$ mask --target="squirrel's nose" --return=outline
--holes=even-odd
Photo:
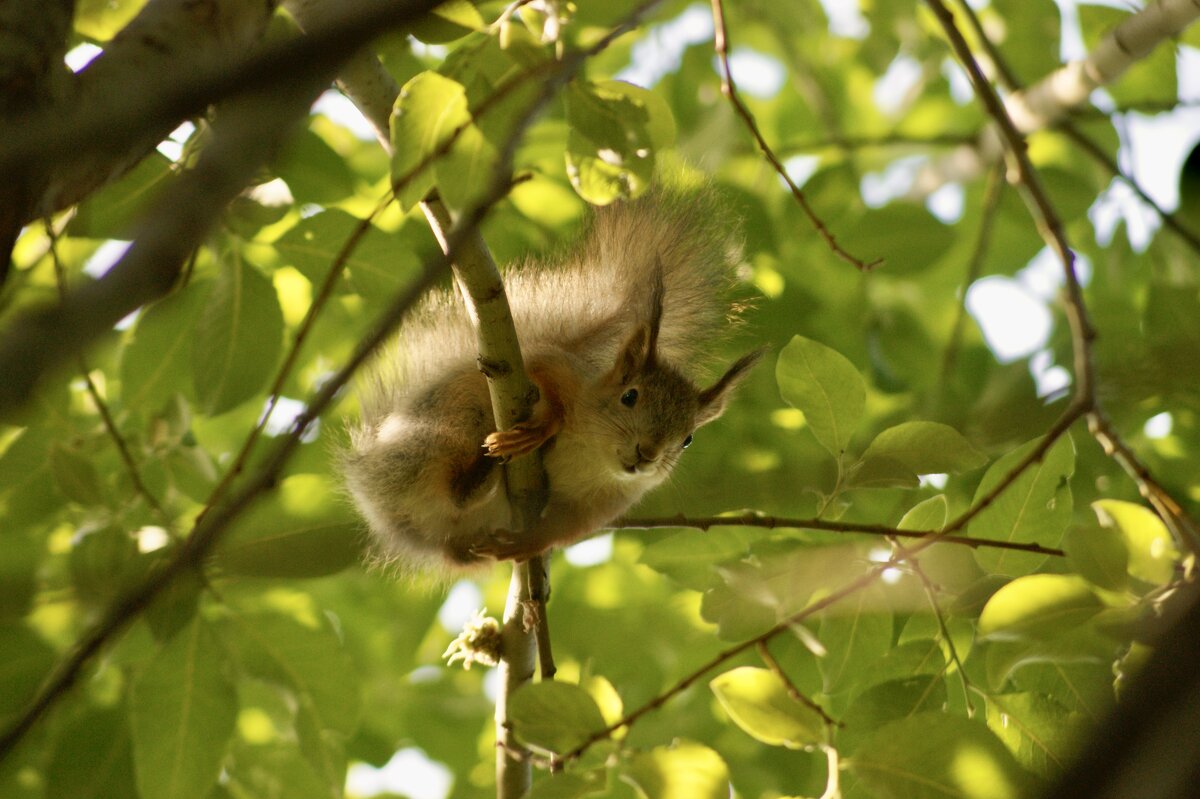
[[[635,450],[639,463],[643,462],[648,463],[656,461],[660,454],[658,449],[652,446],[643,447],[640,443],[636,445]]]

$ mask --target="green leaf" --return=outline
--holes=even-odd
[[[900,424],[882,431],[870,444],[862,457],[862,462],[869,462],[874,459],[887,459],[900,462],[916,474],[960,473],[978,468],[984,465],[987,459],[956,430],[944,424],[924,421],[914,421]]]
[[[1001,742],[982,724],[956,716],[930,712],[917,714],[882,726],[859,747],[849,762],[850,773],[857,777],[880,799],[1017,799],[1030,795],[1033,783]]]
[[[1063,546],[1070,568],[1097,587],[1115,591],[1124,589],[1128,583],[1129,553],[1124,536],[1118,530],[1097,525],[1072,526],[1066,533],[1063,540]]]
[[[152,151],[125,175],[95,192],[78,206],[79,210],[67,226],[67,233],[71,236],[96,239],[129,239],[133,233],[132,226],[139,215],[153,200],[156,193],[172,174],[170,160],[156,151]]]
[[[170,639],[132,684],[130,699],[131,727],[138,788],[141,796],[180,799],[203,799],[218,777],[228,741],[233,732],[237,709],[237,698],[233,685],[225,675],[224,653],[206,625],[197,619]]]
[[[67,498],[83,505],[101,505],[105,498],[99,475],[91,461],[79,451],[56,444],[52,448],[50,454],[50,464],[58,487]]]
[[[449,152],[436,163],[435,170],[436,180],[440,195],[451,209],[460,210],[469,208],[481,198],[493,181],[496,170],[500,166],[499,151],[476,125],[468,125],[458,136]]]
[[[891,680],[873,685],[857,696],[840,718],[842,725],[838,732],[837,739],[838,748],[844,754],[852,754],[855,748],[873,732],[884,724],[909,717],[917,713],[942,711],[947,699],[947,689],[942,674],[923,674],[916,676]]]
[[[534,784],[527,799],[582,799],[586,797],[596,796],[604,793],[607,781],[605,769],[596,769],[591,771],[566,773],[560,772],[540,780]]]
[[[587,692],[578,686],[562,682],[544,681],[523,685],[510,700],[509,717],[519,738],[526,743],[552,752],[561,753],[571,750],[593,734],[604,730],[607,726],[595,701]]]
[[[745,732],[763,743],[791,748],[803,748],[823,741],[823,720],[816,711],[793,698],[781,678],[770,670],[746,666],[737,668],[722,674],[710,681],[710,686],[720,703],[736,724]]]
[[[635,785],[645,799],[726,799],[730,795],[729,772],[727,765],[718,753],[702,745],[686,741],[676,741],[672,746],[656,748],[636,755],[631,759],[624,776]]]
[[[702,591],[719,584],[720,578],[713,566],[745,555],[751,543],[770,535],[763,530],[745,527],[720,527],[704,531],[686,530],[652,541],[642,551],[640,562],[692,589]]]
[[[795,335],[781,352],[776,365],[776,378],[784,400],[804,413],[808,425],[819,443],[836,458],[841,456],[861,418],[865,407],[866,389],[863,379],[852,363],[838,352],[818,342]]]
[[[320,729],[331,729],[348,735],[353,732],[358,721],[361,699],[361,689],[354,666],[336,634],[324,623],[307,626],[290,617],[276,613],[255,613],[233,618],[221,627],[222,637],[235,651],[241,668],[254,676],[277,684],[291,691],[300,702],[309,704]]]
[[[57,739],[45,776],[46,799],[107,799],[136,796],[136,791],[130,737],[127,721],[123,714],[114,709],[90,710],[74,719]]]
[[[1093,508],[1103,527],[1117,532],[1123,537],[1128,553],[1128,573],[1136,578],[1157,585],[1163,585],[1174,579],[1176,567],[1181,557],[1169,532],[1159,517],[1143,506],[1133,503],[1110,499],[1093,502]]]
[[[645,129],[652,145],[657,150],[665,149],[675,146],[676,126],[669,106],[661,95],[631,83],[619,80],[598,81],[594,84],[598,91],[625,98],[645,111],[646,115]]]
[[[968,524],[967,534],[972,537],[1020,543],[1034,543],[1052,547],[1058,545],[1073,513],[1072,493],[1069,480],[1074,471],[1075,449],[1069,435],[1062,435],[1040,461],[1029,466],[989,505]],[[977,548],[974,555],[981,567],[994,573],[1017,576],[1033,571],[1045,560],[1045,556],[990,548]],[[976,491],[973,502],[978,503],[1006,478],[1021,460],[1041,442],[1032,441],[998,459],[985,473]]]
[[[276,165],[276,171],[287,184],[297,203],[331,204],[345,199],[353,194],[355,189],[355,177],[346,160],[315,132],[305,127],[288,138]]]
[[[367,298],[387,297],[412,277],[420,267],[420,253],[414,242],[401,235],[385,232],[373,225],[369,225],[342,265],[349,273],[348,284],[358,293]],[[335,207],[301,220],[275,242],[275,248],[285,259],[315,285],[323,283],[330,269],[335,266],[345,244],[363,224],[361,220]]]
[[[874,665],[891,647],[894,624],[890,605],[880,591],[866,588],[844,599],[822,613],[818,637],[828,652],[819,662],[824,680],[826,693],[832,694],[853,690],[874,675]]]
[[[192,345],[196,332],[196,318],[202,306],[202,301],[212,293],[211,282],[205,281],[190,285],[154,303],[140,315],[130,338],[121,350],[120,363],[121,397],[126,408],[157,412],[175,392],[192,393],[190,374]]]
[[[318,577],[336,573],[356,563],[360,557],[362,540],[361,524],[344,504],[337,500],[337,487],[318,475],[295,475],[283,481],[278,491],[256,504],[233,523],[214,554],[214,563],[226,572],[263,577],[294,578]]]
[[[1103,609],[1103,604],[1083,578],[1072,575],[1036,574],[1015,579],[995,593],[984,607],[979,620],[979,635],[998,641],[1054,638],[1075,629]]]
[[[605,205],[617,199],[638,196],[649,186],[654,170],[654,151],[650,130],[650,116],[639,96],[623,87],[616,89],[605,85],[577,82],[570,83],[566,95],[568,133],[566,159],[568,177],[580,196],[596,205]],[[665,135],[660,121],[657,135]]]
[[[1070,713],[1066,708],[1049,697],[1033,693],[990,695],[987,700],[987,725],[1012,752],[1020,764],[1042,777],[1049,779],[1057,778],[1073,759],[1086,731],[1082,716]]]
[[[448,0],[411,24],[408,29],[415,38],[422,42],[433,44],[451,42],[485,27],[485,22],[480,13],[472,3],[467,0]]]
[[[922,501],[914,506],[905,514],[897,525],[897,529],[916,531],[940,531],[946,524],[948,517],[948,503],[944,494],[939,494]]]
[[[6,524],[19,528],[40,520],[50,513],[59,509],[64,501],[51,468],[49,455],[55,439],[55,431],[38,427],[30,427],[23,431],[7,448],[0,457],[0,504]]]
[[[955,234],[954,229],[944,224],[918,204],[894,203],[881,208],[868,211],[844,233],[845,240],[854,242],[856,252],[867,258],[885,256],[888,273],[894,275],[908,275],[924,271],[942,259],[953,246]]]
[[[26,626],[16,623],[0,624],[0,719],[11,716],[26,706],[44,680],[55,661],[55,652],[47,643]]]
[[[200,408],[208,415],[217,415],[233,408],[257,394],[269,382],[282,348],[283,317],[273,284],[236,254],[226,260],[214,286],[196,322],[192,352],[193,382]]]
[[[434,171],[427,166],[419,166],[436,153],[456,130],[472,124],[465,89],[458,82],[428,70],[416,76],[403,86],[394,106],[391,118],[391,139],[393,150],[391,173],[393,183],[408,180],[404,185],[397,185],[397,199],[404,211],[410,209],[426,195],[435,182]]]

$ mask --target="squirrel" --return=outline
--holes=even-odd
[[[361,394],[362,414],[342,463],[346,486],[368,524],[380,559],[421,572],[454,571],[495,560],[526,560],[592,534],[666,479],[697,429],[721,415],[733,391],[763,353],[758,349],[738,359],[711,385],[699,389],[683,372],[705,358],[743,309],[732,297],[740,251],[739,235],[711,189],[657,188],[638,199],[596,209],[581,242],[556,264],[528,263],[506,271],[506,290],[528,374],[541,393],[530,419],[507,431],[496,432],[486,381],[476,363],[475,333],[460,300],[449,290],[433,291],[401,327],[397,349],[382,358]],[[532,528],[515,535],[499,462],[541,448],[548,484],[548,504]]]

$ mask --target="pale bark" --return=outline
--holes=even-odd
[[[1111,30],[1085,58],[1066,64],[1030,87],[1012,94],[1005,99],[1005,109],[1019,132],[1025,135],[1050,127],[1073,109],[1085,103],[1094,90],[1114,82],[1130,67],[1161,44],[1178,35],[1200,16],[1200,0],[1160,0],[1132,14]],[[1002,157],[1004,148],[1000,133],[994,122],[986,128],[977,143],[958,147],[947,155],[928,164],[918,174],[912,190],[915,196],[926,196],[946,183],[973,179]]]

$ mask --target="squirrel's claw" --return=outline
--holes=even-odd
[[[561,419],[555,414],[542,411],[527,421],[516,424],[510,430],[493,432],[486,437],[483,446],[490,457],[508,459],[532,452],[556,434],[561,426]]]
[[[519,425],[509,430],[493,432],[486,437],[483,445],[488,456],[507,460],[536,450],[548,437],[544,435],[541,428],[527,429]]]

